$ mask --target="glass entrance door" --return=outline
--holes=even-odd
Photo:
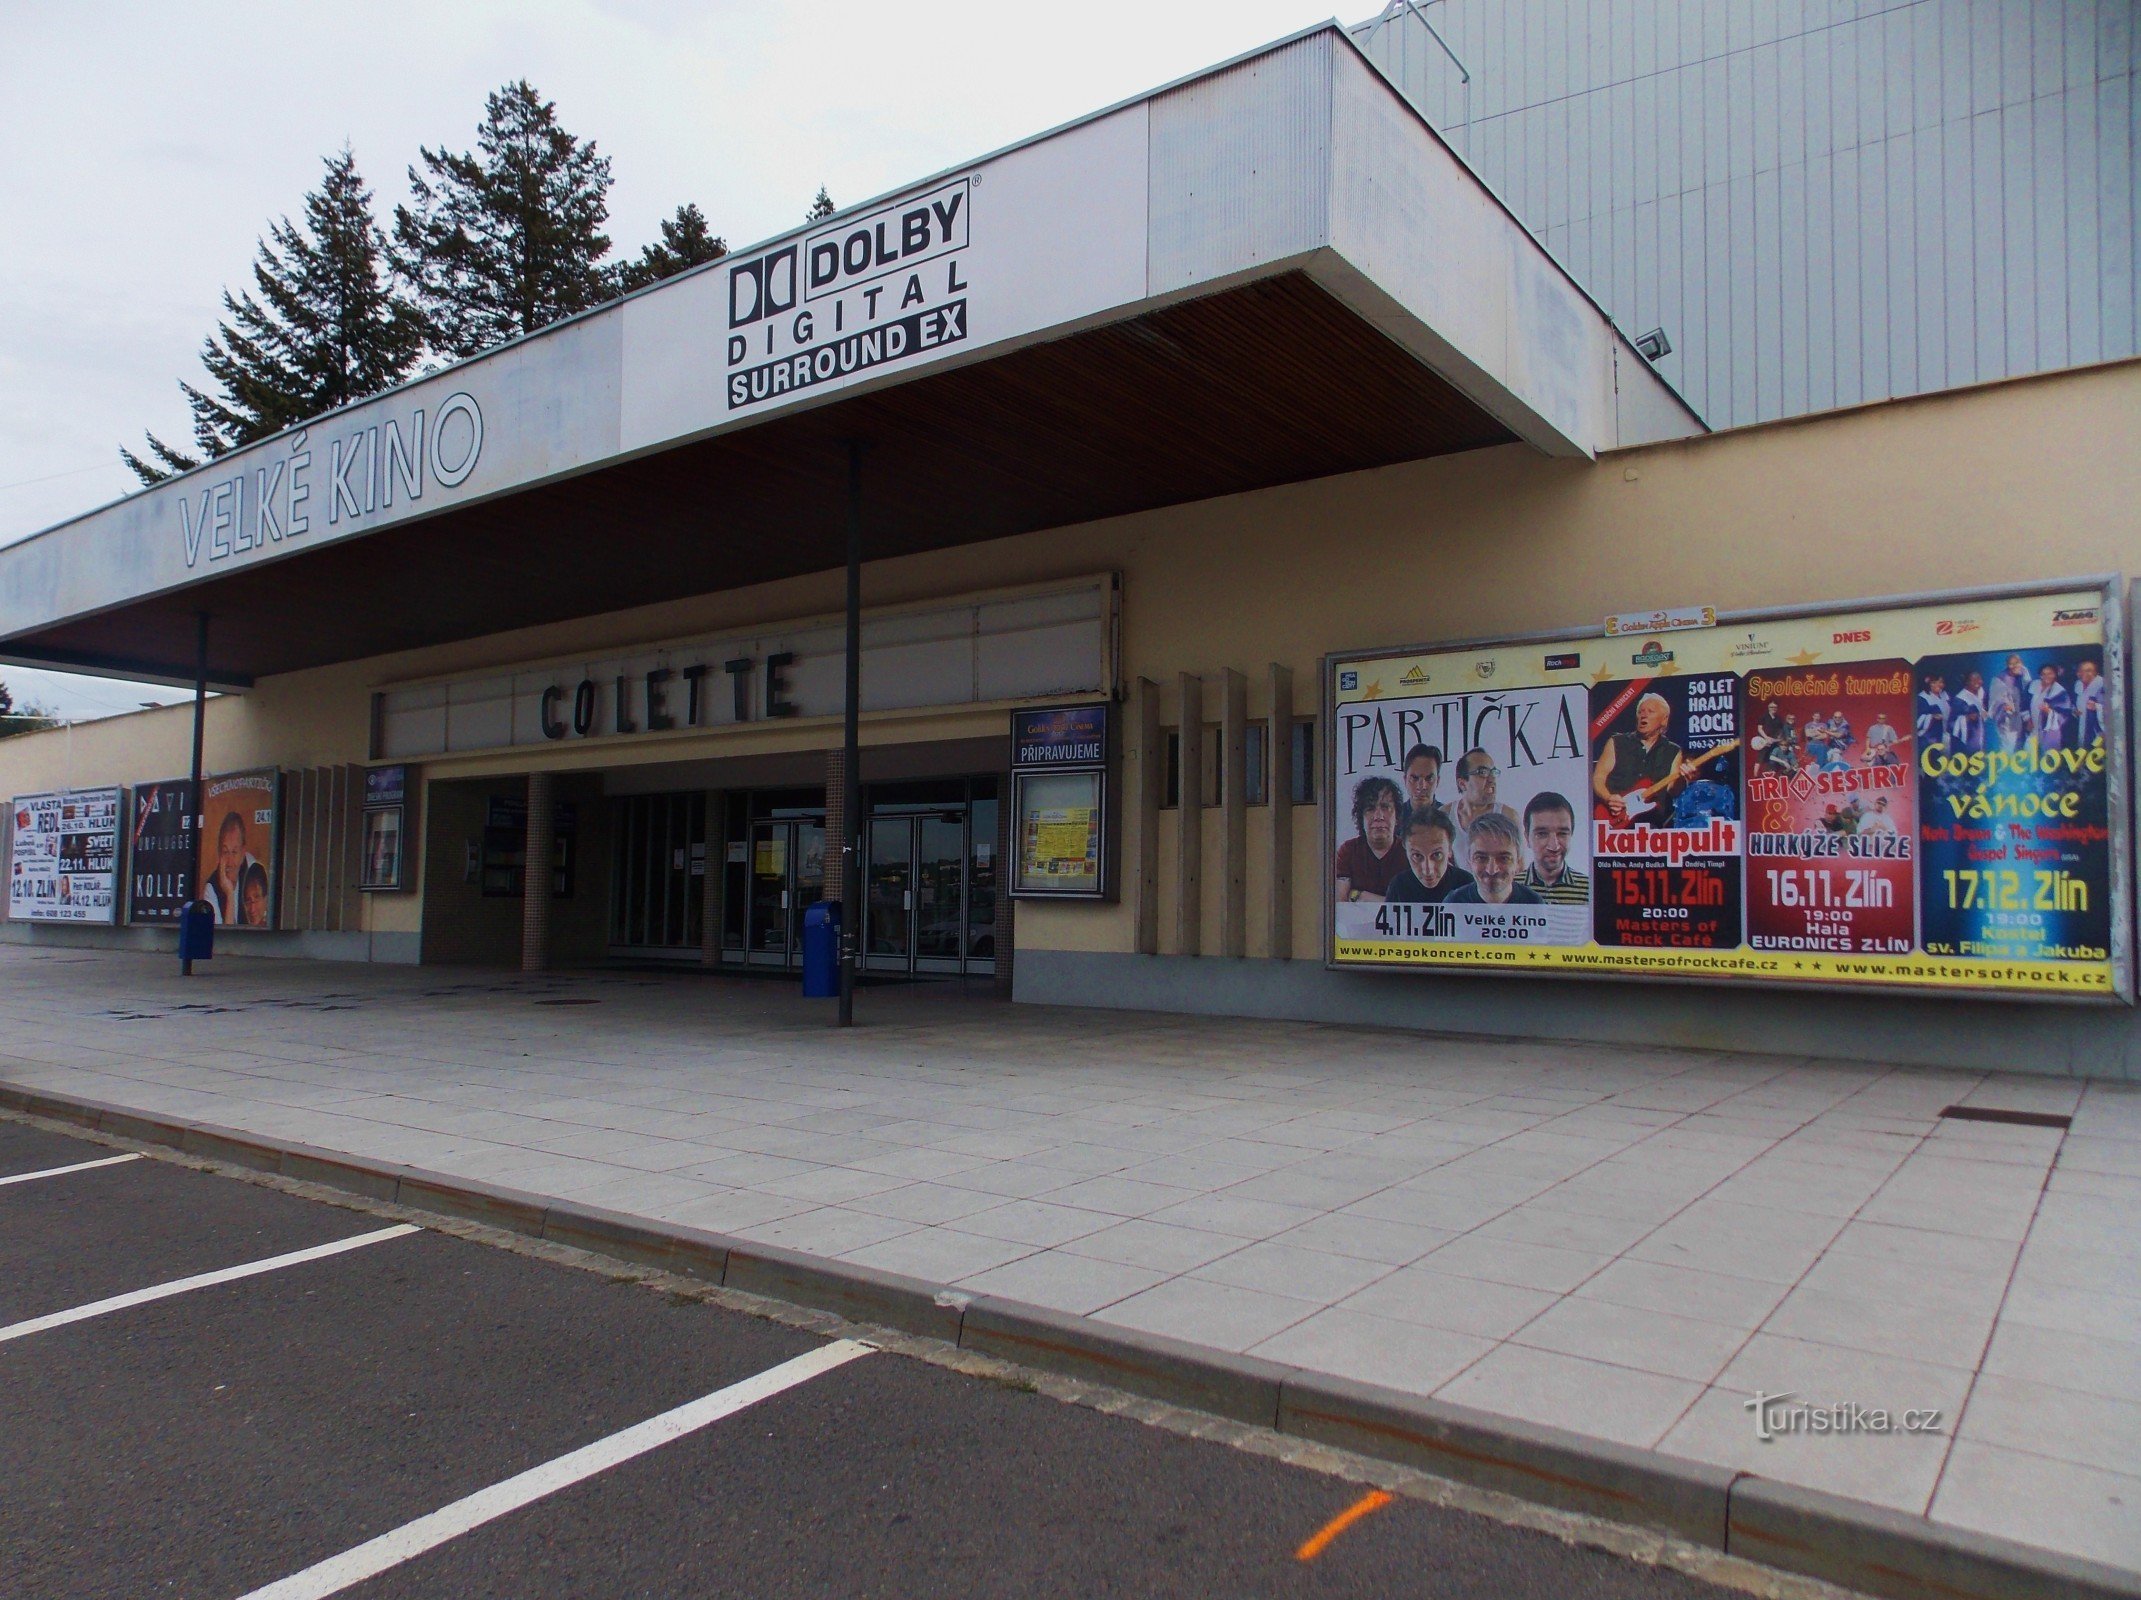
[[[865,966],[877,970],[911,971],[914,948],[915,868],[915,819],[903,815],[870,819],[867,844],[866,902],[863,953]]]
[[[994,971],[996,799],[987,779],[942,784],[889,786],[873,795],[865,841],[862,963],[866,970],[922,975],[986,974]]]
[[[824,897],[825,829],[821,822],[778,820],[753,822],[750,835],[746,942],[747,960],[756,965],[799,966],[803,911]]]

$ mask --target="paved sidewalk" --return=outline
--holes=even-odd
[[[864,991],[851,1036],[784,985],[683,974],[508,975],[222,959],[190,983],[159,958],[0,946],[0,1078],[717,1230],[1360,1379],[1841,1493],[1951,1523],[2141,1570],[2141,1090],[2038,1078],[1823,1064],[1751,1054],[1603,1051],[1309,1025],[1015,1007],[922,989]],[[1821,1406],[1940,1410],[1939,1432],[1758,1435],[1747,1401],[1758,1390]],[[2071,1130],[1941,1117],[1956,1105],[2072,1116]]]

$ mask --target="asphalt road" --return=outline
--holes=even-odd
[[[396,1530],[635,1425],[826,1346],[815,1334],[463,1239],[421,1231],[24,1334],[22,1323],[175,1280],[379,1232],[384,1220],[150,1158],[0,1187],[0,1595],[32,1600],[114,1596],[235,1600],[380,1538],[383,1567],[336,1592],[367,1600],[442,1596],[678,1600],[701,1596],[1060,1596],[1692,1597],[1724,1594],[1688,1577],[1402,1496],[1360,1517],[1307,1562],[1296,1550],[1364,1496],[1362,1485],[886,1352],[867,1353],[450,1537]],[[110,1148],[0,1120],[0,1178],[111,1156]]]

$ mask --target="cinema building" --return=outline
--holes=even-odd
[[[2127,569],[2141,548],[2141,362],[2135,361],[2132,174],[2093,146],[2053,237],[1997,181],[1958,184],[1929,136],[1881,204],[1832,205],[1868,138],[1794,116],[1781,154],[1725,61],[1805,42],[1711,40],[1653,60],[1652,153],[1628,164],[1536,119],[1618,93],[1610,60],[1516,93],[1458,4],[1432,44],[1409,7],[1357,30],[1320,26],[481,355],[0,550],[0,659],[207,686],[200,803],[189,806],[190,704],[0,742],[14,942],[170,949],[183,897],[213,900],[222,952],[515,968],[664,963],[797,982],[808,907],[841,901],[865,975],[993,986],[1018,999],[2135,1077]],[[850,539],[861,545],[856,799],[844,756]],[[1742,217],[1733,128],[1756,117]],[[1471,50],[1463,101],[1425,76]],[[2098,103],[2130,62],[2061,89]],[[679,1003],[720,1006],[720,984],[678,987]]]

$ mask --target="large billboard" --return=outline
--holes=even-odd
[[[12,803],[7,915],[14,920],[84,924],[112,924],[116,919],[119,866],[119,827],[125,792],[117,787],[19,796]]]
[[[1330,962],[1335,966],[1522,970],[2133,1000],[2120,583],[1762,615],[1667,630],[1334,656],[1327,665],[1332,827],[1326,878]]]

